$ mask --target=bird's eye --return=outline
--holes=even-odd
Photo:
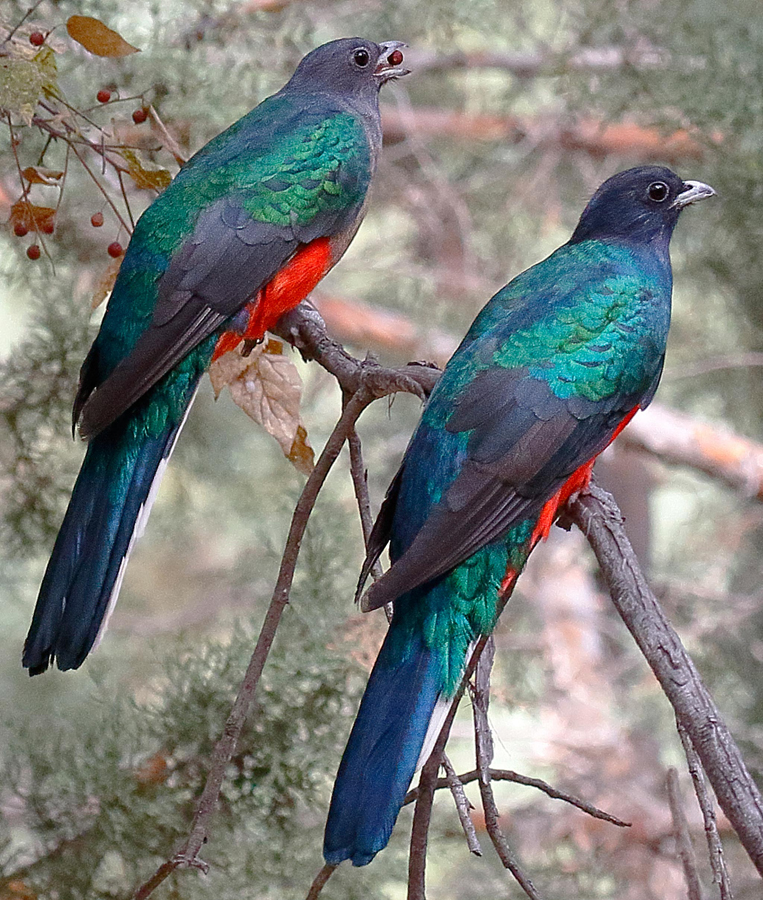
[[[660,203],[664,201],[668,197],[669,189],[667,185],[663,182],[658,181],[649,185],[648,190],[648,195],[651,200]]]
[[[370,63],[370,53],[364,48],[359,48],[353,51],[352,56],[353,62],[360,68],[365,68]]]

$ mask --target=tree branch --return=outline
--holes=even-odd
[[[622,434],[618,443],[653,454],[665,462],[689,466],[708,475],[751,498],[763,501],[763,446],[739,435],[724,427],[699,420],[687,414],[671,410],[659,404],[653,404],[650,408],[634,418]]]
[[[594,72],[618,71],[626,67],[648,68],[663,67],[667,62],[667,53],[658,49],[645,49],[617,46],[583,48],[573,53],[554,53],[544,49],[526,52],[457,52],[448,54],[427,52],[408,52],[407,59],[416,74],[449,72],[455,69],[469,69],[486,68],[502,70],[518,78],[531,78],[543,76],[554,76],[575,71]]]
[[[446,775],[444,780],[449,788],[454,799],[460,822],[465,835],[469,851],[474,855],[482,857],[482,851],[470,813],[471,805],[464,790],[464,786],[447,755],[443,751],[441,759],[442,765]]]
[[[250,661],[222,735],[215,748],[206,782],[199,801],[189,837],[174,857],[163,864],[134,894],[135,900],[145,900],[178,867],[208,868],[198,855],[209,834],[211,820],[217,804],[227,768],[253,703],[257,687],[279,623],[287,603],[306,526],[318,495],[329,472],[364,409],[376,399],[397,391],[410,391],[423,399],[430,377],[427,367],[408,366],[402,370],[386,369],[370,361],[361,361],[352,357],[327,336],[321,318],[308,312],[292,320],[287,337],[298,345],[305,357],[315,359],[331,372],[333,368],[347,399],[342,414],[305,485],[294,512],[274,591]]]
[[[689,830],[688,822],[682,807],[678,772],[674,767],[670,767],[667,772],[666,783],[678,854],[681,860],[687,885],[688,900],[704,900],[702,888],[698,873],[696,859]]]
[[[688,768],[703,817],[709,858],[715,882],[718,886],[721,900],[733,900],[730,879],[726,866],[712,801],[707,792],[704,775],[698,756],[685,729],[678,720],[676,724],[688,764]]]
[[[316,900],[325,885],[331,877],[337,866],[325,864],[317,874],[306,896],[306,900]]]
[[[610,823],[619,827],[631,827],[631,823],[622,820],[569,793],[560,790],[537,778],[526,776],[511,770],[491,768],[489,772],[491,781],[505,781],[535,788],[541,791],[551,798],[566,802],[593,817]],[[475,769],[457,776],[462,785],[466,785],[479,779],[479,772]],[[403,806],[416,800],[418,796],[418,788],[412,788],[405,796]],[[439,778],[435,785],[435,790],[440,790],[450,786],[446,778]]]
[[[618,439],[616,446],[624,446],[646,452],[667,463],[686,466],[700,471],[751,498],[763,501],[763,445],[740,435],[726,428],[671,409],[659,403],[654,403],[633,420]],[[454,336],[441,330],[420,328],[404,315],[339,297],[320,294],[316,296],[316,306],[332,333],[347,343],[368,346],[414,358],[430,359],[443,366],[459,344]]]
[[[614,604],[647,660],[675,711],[676,717],[686,731],[712,785],[721,807],[734,828],[750,858],[763,876],[763,799],[747,769],[737,746],[678,636],[668,621],[646,581],[624,531],[622,517],[611,496],[593,484],[590,491],[568,505],[567,514],[587,537],[596,555]]]
[[[495,651],[494,640],[490,637],[477,663],[476,675],[472,692],[472,699],[475,735],[476,757],[480,791],[488,834],[503,865],[514,877],[526,895],[533,900],[541,900],[541,897],[528,875],[524,872],[499,825],[499,814],[492,789],[490,777],[490,766],[493,756],[494,748],[488,718],[488,711],[491,673]]]
[[[385,144],[397,144],[414,134],[421,138],[445,138],[473,143],[479,141],[517,144],[526,142],[539,151],[556,150],[582,152],[598,158],[609,155],[631,157],[645,162],[657,160],[675,163],[704,158],[708,139],[681,129],[667,135],[659,129],[632,122],[610,123],[600,119],[582,118],[570,123],[560,121],[556,115],[535,116],[476,113],[438,107],[415,107],[408,113],[387,104],[382,104],[382,119]],[[721,134],[710,135],[710,143],[721,143]]]

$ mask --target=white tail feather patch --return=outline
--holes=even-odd
[[[423,766],[429,757],[433,749],[442,727],[452,705],[452,698],[448,699],[440,697],[437,701],[430,720],[419,757],[416,764],[415,772],[418,772]]]
[[[437,701],[425,735],[421,751],[417,762],[415,772],[419,771],[427,761],[433,749],[442,727],[451,708],[453,700],[440,696]],[[478,640],[472,640],[468,646],[464,662],[464,669],[471,658]]]
[[[110,595],[107,607],[92,648],[91,653],[97,649],[106,631],[121,589],[129,559],[137,540],[143,536],[151,510],[157,496],[162,479],[170,459],[189,414],[199,389],[198,385],[190,400],[174,438],[166,454],[161,460],[158,466],[145,501],[140,507],[127,549],[121,561],[118,573]]]

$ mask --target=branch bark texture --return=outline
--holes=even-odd
[[[675,711],[676,717],[689,736],[721,806],[756,868],[763,876],[763,799],[743,761],[741,753],[690,658],[647,583],[624,531],[622,517],[611,495],[592,484],[591,491],[567,506],[569,516],[585,534],[595,553],[615,606],[648,662]]]

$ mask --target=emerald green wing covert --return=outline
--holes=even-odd
[[[668,326],[670,285],[629,271],[634,264],[625,250],[602,247],[600,277],[577,284],[573,276],[578,256],[591,248],[569,245],[513,281],[491,301],[477,320],[436,386],[406,458],[416,457],[416,471],[410,472],[408,490],[420,498],[429,497],[413,539],[386,575],[368,590],[365,608],[381,605],[453,569],[513,527],[535,515],[575,471],[605,449],[623,418],[636,406],[644,406],[651,400],[661,372]],[[438,492],[428,490],[429,478],[438,481]],[[430,446],[438,456],[429,460]]]
[[[109,356],[93,367],[94,381],[82,385],[76,411],[82,410],[80,432],[89,438],[110,424],[207,337],[225,325],[305,245],[320,237],[333,237],[357,229],[373,169],[373,154],[361,121],[343,110],[326,117],[325,113],[311,120],[302,113],[299,127],[290,130],[288,119],[278,125],[285,133],[281,140],[264,148],[246,143],[232,159],[229,144],[242,132],[239,122],[193,158],[139,221],[101,331],[91,353],[98,355],[107,346]],[[156,266],[159,253],[166,259],[165,266]]]

